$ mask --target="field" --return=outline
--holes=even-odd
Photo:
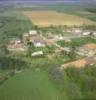
[[[33,98],[35,100],[36,100],[42,97],[43,99],[41,100],[44,100],[49,97],[51,98],[51,100],[55,100],[57,99],[53,96],[52,95],[52,94],[56,96],[54,88],[53,89],[51,83],[46,80],[46,76],[44,72],[29,71],[27,72],[26,72],[19,74],[7,81],[4,85],[0,87],[0,100],[31,100]],[[50,85],[50,86],[52,88],[46,87]],[[42,91],[42,92],[40,91],[41,89]],[[55,99],[52,99],[53,97]],[[7,88],[4,88],[5,87]],[[9,92],[6,92],[7,91]],[[48,92],[45,92],[46,91]]]
[[[62,13],[54,11],[45,11],[41,10],[43,11],[27,11],[23,13],[28,17],[30,17],[28,18],[32,21],[34,25],[39,25],[37,26],[44,27],[54,25],[54,26],[65,25],[72,26],[76,25],[79,26],[84,24],[88,25],[92,25],[96,24],[96,23],[88,19],[84,18],[74,15],[66,14],[67,13]]]
[[[0,87],[0,100],[50,100],[48,99],[53,100],[57,100],[61,97],[60,96],[56,88],[50,81],[49,79],[48,81],[48,76],[46,72],[39,70],[35,70],[35,69],[32,71],[27,71],[20,73],[19,72],[16,76],[15,74],[15,77],[11,78],[4,84]]]
[[[2,12],[0,12],[0,43],[3,43],[8,42],[9,39],[13,37],[13,38],[20,37],[23,33],[28,31],[32,28],[32,24],[29,19],[28,19],[24,16],[22,14],[21,15],[19,11],[15,12],[17,11],[5,11],[5,10]]]

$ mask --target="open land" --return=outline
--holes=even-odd
[[[72,26],[76,25],[79,26],[84,24],[88,25],[92,25],[96,24],[96,23],[86,18],[84,18],[74,15],[67,14],[65,13],[61,13],[54,11],[27,11],[29,12],[24,12],[24,13],[34,24],[35,25],[42,27],[46,27],[47,25],[47,27],[53,25],[54,26],[65,25]]]

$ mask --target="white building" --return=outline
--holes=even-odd
[[[29,33],[29,35],[37,35],[38,32],[35,30],[30,30]]]
[[[73,31],[76,33],[81,33],[83,31],[79,29],[78,29]]]
[[[54,38],[56,40],[63,40],[64,39],[63,36],[59,35],[55,35]]]
[[[38,51],[31,54],[33,55],[30,55],[34,57],[35,56],[40,56],[44,54],[43,51]]]
[[[34,46],[37,47],[45,47],[45,44],[41,43],[42,42],[40,42],[34,43]]]
[[[90,32],[83,32],[82,35],[85,36],[90,35]]]

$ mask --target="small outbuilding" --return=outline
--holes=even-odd
[[[31,56],[33,57],[36,56],[40,56],[44,54],[43,51],[38,51],[33,53],[32,54]]]
[[[38,34],[39,33],[35,30],[30,30],[29,33],[30,36],[33,36]]]

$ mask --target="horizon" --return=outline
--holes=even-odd
[[[96,5],[96,0],[0,0],[1,3],[8,3],[6,2],[15,3],[31,3],[29,2],[34,3],[38,3],[36,4],[40,3],[38,4],[45,4],[43,3],[48,4],[46,3],[50,4],[61,3],[65,4],[63,3],[68,4],[80,4],[84,5],[82,4],[86,5],[89,4],[87,5],[93,4],[91,5]]]

